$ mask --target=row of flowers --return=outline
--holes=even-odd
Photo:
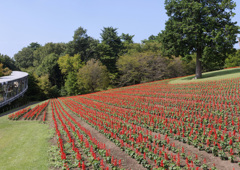
[[[32,110],[30,107],[26,108],[25,108],[14,113],[8,116],[8,119],[13,120],[18,120],[22,118],[25,120],[31,120],[36,119],[36,121],[43,112],[44,112],[44,116],[43,120],[45,121],[46,117],[47,108],[49,101],[45,102],[40,105],[35,106]]]
[[[70,115],[62,106],[57,100],[52,100],[52,112],[53,116],[56,114],[57,122],[55,117],[53,117],[55,124],[55,127],[59,127],[62,129],[62,133],[58,132],[58,140],[61,139],[59,142],[60,151],[63,162],[62,166],[66,168],[74,168],[78,167],[82,169],[88,168],[99,169],[99,168],[104,169],[109,169],[109,167],[113,169],[121,169],[121,160],[114,158],[111,154],[110,150],[106,148],[105,144],[100,142],[91,135],[90,131],[85,128]],[[68,153],[68,155],[65,154],[64,146],[62,141],[61,134],[65,134],[65,138],[69,140],[66,141],[71,144],[72,152]],[[72,159],[75,162],[71,162]],[[83,153],[82,155],[80,151]]]

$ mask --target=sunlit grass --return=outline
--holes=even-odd
[[[205,81],[216,80],[232,78],[240,77],[240,68],[233,68],[231,69],[226,69],[215,71],[204,73],[203,74],[202,78],[198,79],[194,79],[195,75],[193,75],[176,79],[171,80],[169,83],[171,84],[186,83],[198,82]]]

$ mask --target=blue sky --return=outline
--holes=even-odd
[[[142,42],[140,41],[146,39],[151,35],[156,35],[165,28],[165,22],[168,20],[164,6],[164,0],[20,0],[0,0],[0,25],[0,53],[12,57],[24,47],[28,46],[32,42],[37,42],[42,45],[48,42],[67,42],[71,41],[75,30],[81,26],[87,30],[87,34],[93,38],[100,39],[100,35],[102,28],[111,26],[118,29],[119,36],[122,33],[128,33],[131,35],[135,35],[134,42]],[[235,11],[236,15],[232,20],[237,21],[240,26],[240,1],[235,0],[237,4]],[[234,48],[239,48],[237,43]]]

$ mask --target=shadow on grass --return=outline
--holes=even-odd
[[[202,78],[199,79],[203,79],[211,77],[223,76],[229,74],[240,73],[240,68],[236,68],[238,69],[223,70],[216,71],[208,73],[203,74],[205,73],[203,73]],[[194,78],[196,76],[191,76],[187,77],[182,79],[183,80],[190,80]]]

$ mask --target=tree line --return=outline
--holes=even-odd
[[[196,78],[200,78],[202,72],[220,69],[228,67],[240,66],[240,51],[233,48],[233,46],[236,42],[237,33],[240,33],[236,22],[232,22],[231,19],[234,15],[232,11],[236,5],[232,0],[209,1],[201,0],[193,0],[189,1],[183,0],[165,0],[165,8],[169,17],[164,30],[157,35],[152,35],[140,43],[133,43],[133,36],[126,33],[118,34],[117,28],[109,27],[104,27],[101,31],[100,40],[95,39],[87,34],[87,30],[82,27],[77,28],[74,33],[72,40],[67,43],[54,43],[50,42],[43,45],[34,42],[23,48],[19,52],[14,55],[14,60],[4,55],[0,55],[0,63],[11,69],[19,69],[29,73],[29,96],[36,97],[41,99],[61,96],[82,94],[101,90],[152,81],[187,75],[196,73]]]
[[[32,43],[14,55],[15,64],[20,70],[28,72],[35,85],[32,93],[36,95],[36,89],[41,92],[41,98],[46,98],[62,96],[82,94],[112,88],[152,81],[191,74],[194,72],[194,61],[184,61],[179,57],[170,56],[172,57],[163,56],[161,52],[161,44],[158,36],[152,36],[140,43],[134,43],[133,40],[134,35],[124,34],[118,35],[117,28],[109,27],[104,27],[102,31],[100,40],[95,39],[88,35],[86,29],[80,27],[73,33],[73,39],[67,43],[47,43],[43,46],[35,42]]]

